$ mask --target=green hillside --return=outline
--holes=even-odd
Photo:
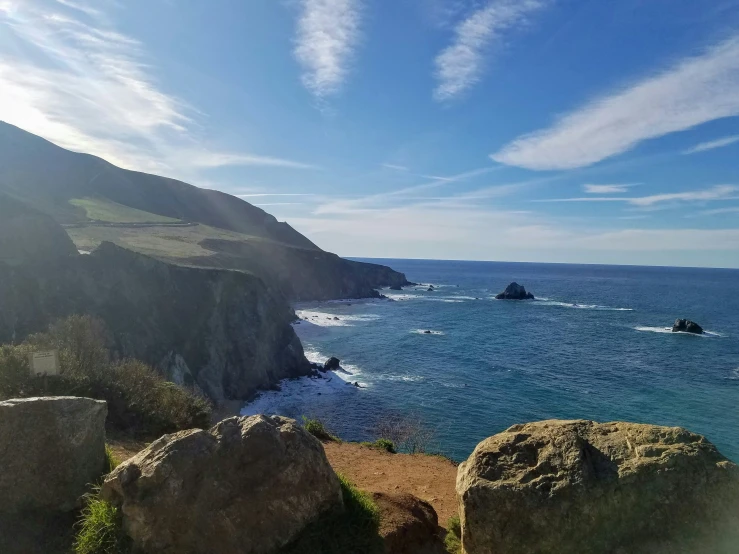
[[[177,219],[159,215],[128,207],[109,200],[87,197],[89,198],[71,199],[69,203],[84,210],[87,218],[94,221],[117,223],[177,223],[182,221]]]

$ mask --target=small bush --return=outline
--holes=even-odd
[[[395,444],[390,440],[381,438],[375,441],[374,445],[378,448],[387,451],[388,453],[395,454],[396,452]]]
[[[399,452],[414,454],[421,453],[428,453],[432,447],[435,440],[435,432],[425,424],[420,416],[414,415],[386,414],[376,426],[375,431],[375,436],[383,437],[392,442]]]
[[[96,496],[90,496],[82,513],[81,519],[78,524],[78,531],[76,535],[73,549],[75,554],[129,554],[132,549],[130,541],[123,531],[122,516],[119,509]]]
[[[330,442],[333,441],[338,441],[338,439],[327,430],[323,422],[316,418],[308,418],[305,416],[302,417],[303,422],[303,426],[306,431],[315,437],[322,441]]]
[[[73,316],[51,326],[48,333],[32,335],[21,345],[0,347],[0,400],[17,397],[62,395],[81,396],[104,400],[108,403],[108,424],[111,428],[139,435],[154,436],[197,427],[204,428],[210,426],[211,408],[207,401],[186,389],[167,381],[152,368],[137,360],[126,360],[110,363],[107,347],[110,341],[103,322],[87,316]],[[61,375],[53,378],[40,378],[30,374],[29,355],[33,350],[56,348],[59,352]]]
[[[280,550],[278,554],[381,554],[384,550],[384,545],[378,533],[379,525],[379,512],[370,495],[358,490],[341,475],[339,475],[344,503],[344,509],[337,509],[325,514],[305,529],[294,542]]]
[[[461,522],[459,516],[454,516],[449,519],[447,527],[447,534],[445,538],[445,546],[449,554],[460,554],[462,550],[461,537]]]

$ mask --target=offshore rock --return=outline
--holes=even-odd
[[[526,291],[525,287],[514,282],[506,287],[505,291],[497,295],[496,299],[515,300],[519,300],[536,299],[532,293]]]
[[[577,552],[581,554],[679,552],[725,552],[712,545],[739,528],[739,472],[737,466],[726,459],[703,437],[683,429],[618,422],[601,424],[583,420],[569,421],[549,420],[515,426],[480,443],[467,461],[460,465],[457,480],[464,551],[468,554],[547,554]],[[698,550],[684,549],[697,542]]]
[[[326,511],[342,505],[342,494],[338,478],[329,464],[321,443],[292,420],[276,416],[258,416],[226,419],[208,431],[192,430],[164,436],[112,472],[103,483],[102,496],[122,509],[124,529],[139,550],[150,553],[177,554],[181,553],[268,554],[287,544],[309,523]]]
[[[335,357],[331,357],[331,358],[327,360],[324,364],[323,369],[325,371],[335,371],[339,369],[340,369],[340,361],[339,359]]]
[[[686,319],[676,319],[675,323],[674,323],[672,328],[672,332],[685,332],[695,334],[703,334],[704,332],[701,326],[694,322]]]

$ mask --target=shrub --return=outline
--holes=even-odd
[[[408,415],[390,414],[385,416],[377,425],[375,431],[375,436],[383,437],[392,442],[399,452],[403,452],[412,454],[429,452],[435,440],[435,434],[434,430],[426,426],[420,416],[416,415]]]
[[[387,451],[388,453],[395,454],[396,452],[395,444],[391,440],[382,438],[375,441],[374,446],[380,449]]]
[[[107,347],[109,338],[103,322],[87,316],[72,316],[51,326],[48,333],[32,335],[21,345],[0,347],[0,398],[59,395],[84,396],[108,401],[108,425],[113,429],[148,436],[157,436],[179,430],[210,426],[211,408],[207,401],[186,389],[167,381],[152,368],[137,360],[126,360],[110,363]],[[62,375],[52,378],[39,378],[30,374],[29,353],[35,350],[58,348]]]
[[[96,495],[91,495],[87,500],[86,505],[82,512],[81,518],[77,525],[78,531],[76,535],[73,549],[75,554],[128,554],[133,550],[130,541],[123,531],[122,516],[119,509]]]
[[[360,491],[341,475],[339,475],[344,503],[344,509],[337,508],[323,515],[303,531],[294,542],[280,550],[278,554],[381,554],[384,550],[384,545],[378,534],[379,524],[379,511],[369,494]]]
[[[303,426],[306,431],[315,437],[322,441],[338,441],[338,439],[327,430],[323,422],[316,418],[308,418],[305,416],[302,417],[303,422]]]
[[[454,516],[449,519],[447,527],[448,527],[445,539],[445,546],[449,554],[461,554],[461,522],[459,516]]]

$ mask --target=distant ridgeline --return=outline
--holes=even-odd
[[[0,122],[0,191],[63,224],[77,247],[88,251],[105,241],[169,262],[184,265],[249,271],[263,277],[266,283],[277,285],[290,300],[329,299],[376,296],[374,290],[380,287],[406,284],[405,276],[384,266],[347,261],[322,250],[286,223],[277,221],[272,215],[236,197],[214,190],[203,189],[172,179],[122,169],[94,156],[71,152],[11,125]]]
[[[114,334],[116,353],[122,357],[134,357],[155,365],[174,383],[196,385],[215,401],[247,398],[258,389],[270,387],[282,378],[309,374],[310,368],[290,323],[296,317],[287,300],[330,299],[378,296],[377,287],[406,284],[406,276],[383,266],[348,261],[321,250],[289,226],[242,200],[219,192],[200,189],[178,181],[120,169],[92,156],[70,152],[0,121],[0,343],[17,342],[70,314],[88,314],[102,318]],[[77,249],[93,253],[81,256]]]

